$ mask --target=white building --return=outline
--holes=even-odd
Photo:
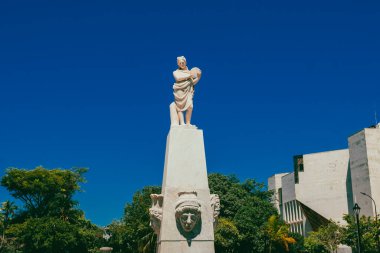
[[[319,226],[327,223],[329,218],[344,225],[342,217],[346,214],[351,214],[354,203],[358,203],[361,208],[361,215],[375,216],[375,208],[371,199],[360,192],[372,196],[376,203],[380,203],[380,123],[376,126],[366,128],[348,138],[348,149],[300,155],[294,156],[294,171],[290,173],[276,174],[268,179],[268,188],[275,191],[274,203],[285,222],[289,224],[292,232],[297,232],[305,236],[309,231],[316,230]]]

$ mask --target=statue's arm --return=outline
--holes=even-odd
[[[193,80],[193,85],[196,85],[199,81],[201,77],[201,71],[197,68],[193,68],[191,71],[192,77],[193,75],[192,82]]]
[[[173,72],[173,75],[176,81],[176,82],[185,81],[183,80],[187,80],[192,76],[190,75],[192,74],[181,71],[176,70],[176,71]]]
[[[193,85],[196,85],[199,81],[201,76],[200,75],[192,79],[193,81]]]

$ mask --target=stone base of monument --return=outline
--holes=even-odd
[[[218,195],[210,194],[208,183],[205,153],[203,138],[203,131],[198,129],[180,126],[171,128],[167,138],[166,154],[162,190],[162,194],[152,194],[152,208],[150,208],[151,224],[158,236],[157,249],[157,253],[214,253],[214,225],[219,214],[220,208]]]
[[[101,247],[99,250],[102,252],[112,252],[113,248],[109,247]]]

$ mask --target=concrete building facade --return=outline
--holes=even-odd
[[[311,231],[315,230],[320,226],[328,223],[330,219],[344,225],[343,214],[352,214],[353,205],[357,202],[361,209],[361,214],[367,216],[375,216],[375,207],[371,199],[363,194],[364,193],[372,197],[376,203],[380,203],[380,124],[364,129],[348,138],[348,149],[330,151],[294,156],[294,172],[277,174],[268,179],[268,189],[275,192],[273,201],[281,216],[290,226],[290,230],[305,236]]]

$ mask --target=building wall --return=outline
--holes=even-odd
[[[342,218],[343,214],[347,214],[348,212],[347,188],[346,181],[349,170],[349,153],[347,149],[340,150],[303,155],[304,171],[299,173],[299,183],[295,185],[296,199],[327,219],[332,219],[338,222],[344,222]]]
[[[283,173],[279,174],[276,174],[269,178],[268,181],[268,190],[270,190],[274,191],[272,202],[277,209],[280,214],[282,214],[282,176],[283,176],[289,173]]]
[[[300,206],[296,198],[295,184],[295,180],[294,173],[289,173],[282,176],[281,178],[282,184],[281,182],[282,188],[282,200],[283,202],[281,215],[283,219],[286,223],[290,225],[290,231],[298,233],[305,236],[305,218]]]
[[[352,189],[355,203],[356,201],[361,208],[361,215],[374,216],[375,214],[375,210],[374,205],[371,199],[361,194],[363,192],[369,195],[374,199],[376,203],[380,203],[380,128],[367,128],[349,137],[350,160],[350,164],[352,183]]]
[[[294,173],[288,173],[282,177],[282,197],[283,203],[286,203],[291,201],[296,200],[295,185],[294,177]]]
[[[375,129],[365,129],[366,141],[367,152],[369,171],[370,178],[371,192],[366,193],[373,198],[378,205],[380,205],[380,128]],[[373,207],[372,215],[375,215],[375,211]],[[364,197],[366,196],[361,196]]]
[[[314,228],[316,228],[320,225],[319,221],[326,222],[331,219],[342,224],[345,223],[342,218],[344,214],[351,213],[354,203],[357,202],[362,209],[360,214],[368,216],[373,216],[375,212],[374,206],[372,200],[359,192],[363,192],[371,196],[378,203],[380,203],[380,124],[375,128],[367,128],[349,137],[349,149],[331,151],[295,156],[295,167],[294,172],[290,173],[277,174],[268,179],[268,188],[276,190],[275,204],[285,222],[290,223],[290,230],[305,235]],[[282,199],[282,203],[278,202]]]

